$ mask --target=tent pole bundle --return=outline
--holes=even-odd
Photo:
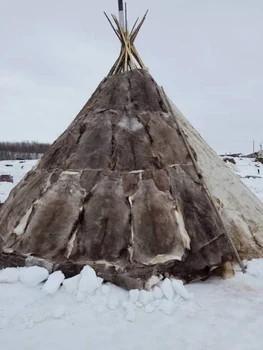
[[[105,15],[116,35],[121,43],[121,49],[120,54],[118,58],[114,64],[108,75],[115,75],[120,73],[129,71],[137,68],[146,69],[146,67],[137,50],[134,43],[143,24],[148,14],[148,9],[140,22],[138,17],[130,32],[128,26],[128,21],[127,4],[125,4],[125,12],[124,14],[123,0],[119,0],[119,20],[115,15],[111,14],[113,21],[113,23],[108,15],[104,12]],[[116,28],[114,25],[115,22]]]

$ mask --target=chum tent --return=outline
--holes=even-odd
[[[148,288],[150,281],[157,281],[168,275],[190,282],[208,277],[213,270],[229,262],[238,262],[244,271],[242,260],[263,257],[263,205],[208,145],[168,98],[163,89],[159,87],[147,70],[135,46],[134,42],[146,17],[129,31],[127,23],[127,10],[120,6],[120,18],[113,16],[114,23],[107,17],[121,42],[121,52],[109,74],[100,84],[89,100],[68,128],[45,153],[39,162],[12,191],[0,211],[0,267],[21,266],[34,263],[62,271],[68,277],[74,276],[86,265],[92,266],[100,277],[128,289],[137,288]]]

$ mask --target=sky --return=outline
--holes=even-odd
[[[246,153],[252,151],[253,139],[257,149],[263,140],[263,23],[262,18],[263,0],[128,0],[129,18],[131,24],[149,8],[149,15],[135,43],[146,65],[159,85],[164,86],[166,92],[181,111],[211,146],[219,153],[232,152],[241,152]],[[0,141],[35,140],[41,142],[52,142],[65,130],[94,91],[99,83],[107,74],[119,54],[119,42],[103,15],[103,11],[117,14],[117,0],[47,0],[43,1],[27,0],[0,0]]]

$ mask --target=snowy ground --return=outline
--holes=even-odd
[[[255,161],[254,159],[242,158],[241,159],[235,158],[236,164],[235,166],[234,164],[234,170],[241,178],[247,187],[263,201],[263,164],[260,163]],[[260,177],[255,179],[251,178],[246,178],[246,176],[253,176]],[[260,172],[258,174],[258,168]]]
[[[15,161],[0,161],[0,175],[9,175],[13,176],[14,183],[0,182],[0,203],[3,203],[6,199],[7,198],[9,193],[13,188],[24,176],[37,162],[36,160],[19,161],[13,160]]]
[[[214,278],[207,281],[186,286],[186,290],[168,280],[160,286],[165,294],[159,289],[149,293],[135,291],[131,294],[111,284],[101,284],[101,280],[96,278],[89,269],[74,280],[63,280],[62,274],[51,275],[47,283],[43,282],[48,276],[47,271],[27,269],[4,270],[0,272],[0,349],[26,349],[64,349],[90,350],[133,349],[157,350],[174,348],[179,350],[206,349],[221,350],[225,348],[233,350],[261,350],[263,346],[263,259],[250,262],[247,275],[237,271],[235,278],[228,280]],[[259,175],[254,162],[246,159],[237,160],[237,165],[231,167],[261,200],[263,200],[263,178],[249,179],[245,178],[247,175],[263,176],[263,166],[261,166]],[[23,164],[15,162],[0,162],[0,174],[9,174],[14,176],[14,186],[35,163],[31,160]],[[6,198],[13,185],[0,183],[0,200]],[[64,285],[57,291],[62,281]],[[14,167],[5,167],[10,163]],[[190,293],[190,300],[186,300],[181,297],[189,298]],[[2,283],[6,281],[15,283]]]

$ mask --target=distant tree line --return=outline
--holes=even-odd
[[[0,142],[0,160],[10,160],[19,159],[23,160],[36,159],[40,158],[43,153],[50,147],[50,144],[44,143],[39,143],[35,141],[31,142],[27,141],[22,141],[24,142]]]

